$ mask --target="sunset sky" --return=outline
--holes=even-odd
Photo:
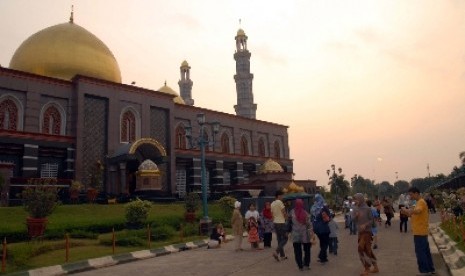
[[[169,86],[178,92],[179,68],[184,59],[192,66],[193,96],[196,106],[234,114],[236,99],[235,83],[234,38],[238,29],[243,28],[248,38],[248,48],[251,53],[251,71],[254,75],[253,85],[254,101],[257,105],[257,119],[289,126],[289,143],[296,179],[315,179],[318,185],[324,185],[329,181],[325,171],[333,164],[341,168],[348,179],[355,174],[379,181],[395,182],[396,178],[407,180],[428,175],[427,163],[433,176],[439,173],[449,174],[453,167],[460,164],[459,153],[465,150],[465,0],[369,0],[365,1],[297,0],[282,1],[256,0],[169,0],[116,0],[112,1],[82,0],[0,0],[0,65],[7,68],[14,52],[24,40],[41,29],[69,21],[71,5],[74,5],[74,22],[96,35],[110,48],[119,64],[124,83],[135,81],[137,86],[157,90],[166,81]]]

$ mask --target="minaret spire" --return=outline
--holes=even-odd
[[[234,59],[236,60],[236,73],[234,77],[236,84],[237,99],[237,103],[234,107],[236,112],[236,115],[254,119],[256,118],[256,113],[257,105],[253,101],[253,90],[252,88],[253,74],[250,73],[250,60],[251,54],[247,48],[247,40],[248,38],[242,28],[239,29],[235,38],[236,42],[236,51],[234,55]]]
[[[192,98],[192,90],[193,82],[190,78],[190,70],[191,68],[185,59],[181,64],[180,69],[180,74],[181,78],[178,82],[179,87],[180,91],[180,95],[186,105],[194,105],[194,101]]]
[[[69,21],[69,23],[74,23],[74,14],[73,16],[74,5],[72,5],[71,8],[71,13]]]

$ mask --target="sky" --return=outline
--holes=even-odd
[[[54,25],[68,22],[72,5],[74,5],[74,22],[96,35],[109,47],[119,64],[124,84],[135,81],[137,86],[157,90],[165,82],[178,93],[179,67],[184,59],[191,65],[192,93],[196,106],[233,114],[236,102],[234,53],[236,32],[241,27],[248,37],[248,49],[251,53],[254,101],[257,105],[257,119],[289,126],[290,157],[294,160],[295,180],[311,179],[324,186],[329,182],[326,173],[333,163],[350,179],[355,174],[380,182],[420,178],[441,173],[449,174],[454,166],[460,166],[459,153],[465,149],[465,0],[365,0],[296,0],[280,1],[258,0],[169,0],[115,0],[111,1],[95,0],[0,0],[0,65],[7,67],[15,51],[24,40],[41,29]]]

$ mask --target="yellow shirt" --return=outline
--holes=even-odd
[[[429,216],[429,211],[426,203],[424,199],[420,198],[416,203],[416,205],[414,209],[414,213],[412,213],[411,218],[411,226],[413,234],[414,235],[427,236],[428,234]]]
[[[271,210],[273,217],[273,223],[285,223],[285,219],[283,214],[283,210],[286,208],[281,200],[276,200],[271,203]]]

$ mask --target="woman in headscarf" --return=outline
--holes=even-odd
[[[259,219],[260,223],[259,225],[260,229],[260,232],[263,238],[264,246],[266,248],[271,248],[272,234],[274,230],[273,218],[271,210],[271,203],[269,202],[265,202],[265,205],[263,210],[260,215]]]
[[[295,199],[295,206],[293,210],[291,210],[289,222],[292,226],[292,235],[295,260],[300,271],[301,270],[310,270],[310,253],[311,243],[310,243],[313,233],[309,215],[304,209],[304,203],[302,199]],[[304,253],[304,257],[302,260],[302,248]]]
[[[366,276],[370,273],[378,273],[379,271],[377,264],[377,260],[373,252],[372,247],[372,227],[375,222],[373,216],[371,208],[366,204],[364,196],[362,193],[357,193],[354,197],[356,207],[354,211],[354,216],[353,218],[357,228],[358,232],[358,254],[364,269],[360,275],[362,276]]]
[[[324,198],[319,194],[315,194],[315,201],[311,209],[313,228],[314,233],[316,234],[319,240],[320,247],[320,251],[318,257],[320,259],[317,261],[323,264],[328,262],[327,254],[329,243],[329,239],[330,229],[328,225],[330,218],[330,212],[325,203]]]
[[[241,246],[242,244],[243,234],[244,228],[244,221],[241,212],[240,213],[241,202],[237,201],[234,204],[234,209],[232,214],[231,223],[232,228],[235,241],[235,251],[241,251],[243,250]]]

